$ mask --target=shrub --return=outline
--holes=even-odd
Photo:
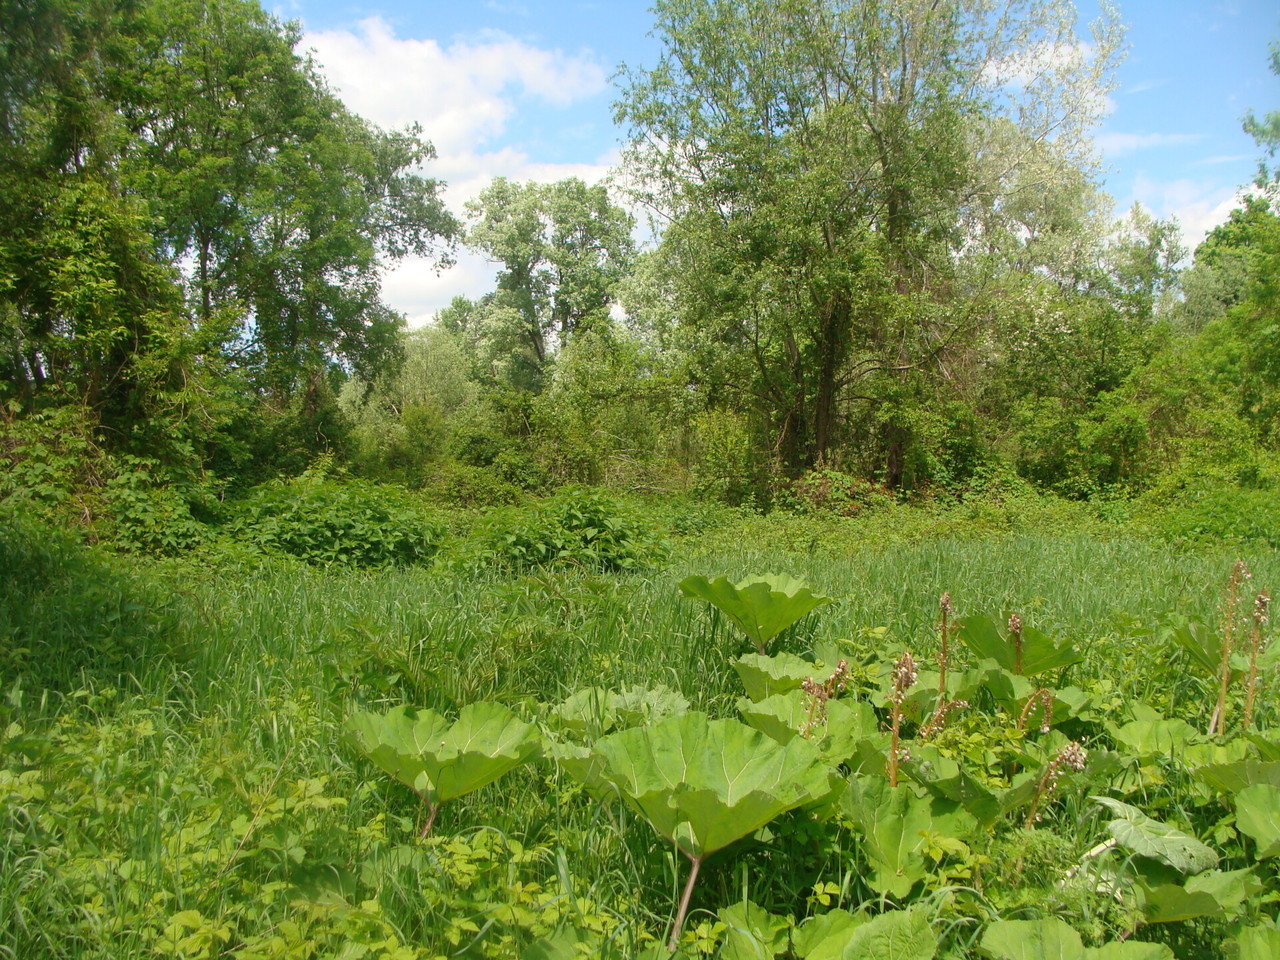
[[[259,487],[241,505],[228,530],[233,536],[269,550],[282,552],[315,564],[341,564],[364,567],[414,564],[432,557],[443,536],[443,528],[424,517],[416,501],[403,490],[357,481],[338,481],[319,479],[301,479]]]
[[[515,571],[556,564],[575,565],[598,571],[621,571],[638,569],[664,559],[669,547],[658,535],[654,525],[611,498],[594,490],[569,490],[535,507],[493,513],[449,564],[466,569],[496,567]]]
[[[798,512],[819,515],[854,516],[869,510],[882,509],[895,503],[893,495],[881,485],[831,469],[816,469],[809,471],[790,483],[789,487],[780,498],[780,505]]]
[[[1280,498],[1275,490],[1242,488],[1238,486],[1203,482],[1189,486],[1173,498],[1162,503],[1152,498],[1141,504],[1140,517],[1157,536],[1176,541],[1191,540],[1218,542],[1258,541],[1280,549]]]

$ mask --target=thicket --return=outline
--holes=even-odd
[[[879,101],[874,76],[842,73],[838,16],[806,40],[795,15],[767,5],[672,3],[656,11],[664,58],[621,82],[619,108],[632,144],[625,163],[669,224],[653,248],[639,253],[618,195],[571,180],[543,186],[495,181],[456,222],[438,202],[438,184],[412,171],[431,149],[415,132],[379,131],[345,110],[297,46],[297,27],[275,21],[250,0],[220,0],[216,19],[192,3],[6,5],[0,178],[6,197],[1,256],[0,501],[132,552],[177,554],[229,535],[323,561],[353,554],[342,542],[373,534],[390,544],[393,514],[522,505],[562,489],[592,487],[824,517],[862,517],[921,502],[947,515],[987,495],[995,505],[1030,488],[1172,539],[1225,536],[1275,542],[1278,453],[1280,224],[1273,175],[1264,167],[1253,195],[1185,261],[1175,227],[1136,208],[1118,223],[1102,216],[1080,105],[1106,86],[1117,24],[1099,22],[1093,61],[1057,67],[1015,116],[981,93],[998,70],[963,80],[947,71],[973,37],[943,29],[932,14],[853,4],[839,14],[884,45],[884,62],[933,78],[931,92],[897,105]],[[376,271],[408,251],[447,257],[458,239],[501,264],[495,290],[475,301],[458,298],[429,327],[407,333],[376,296]],[[1074,36],[1075,24],[1050,5],[1033,4],[984,50],[995,57],[1049,31]],[[779,45],[776,69],[703,88],[718,57],[744,58],[766,39]],[[357,511],[308,544],[267,529],[328,499],[335,513]],[[419,530],[360,562],[424,560],[440,537]],[[893,131],[894,151],[869,150],[877,125],[850,108],[861,96]],[[316,470],[396,489],[296,485]],[[525,531],[524,553],[545,559],[560,550],[556,535]],[[1275,150],[1274,126],[1265,116],[1249,125],[1265,152]],[[788,111],[748,120],[785,90]],[[312,223],[306,231],[271,232],[272,218]],[[1012,158],[1004,177],[965,151],[987,158]],[[218,79],[213,88],[186,82],[200,70]],[[212,90],[259,88],[225,101]],[[700,150],[712,163],[673,162]]]

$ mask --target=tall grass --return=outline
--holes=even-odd
[[[57,667],[40,670],[10,654],[3,720],[17,724],[0,744],[6,778],[0,790],[0,957],[154,957],[163,919],[185,910],[234,918],[234,931],[208,955],[276,929],[299,909],[288,900],[317,884],[332,893],[355,888],[376,865],[384,920],[404,940],[449,953],[447,906],[466,897],[445,882],[440,852],[412,852],[410,841],[420,810],[411,793],[378,774],[343,743],[342,722],[353,709],[407,702],[449,711],[474,700],[493,699],[521,708],[562,698],[582,686],[668,685],[702,709],[728,716],[740,691],[728,662],[749,646],[706,607],[679,599],[675,584],[687,574],[791,572],[839,599],[785,634],[781,644],[797,653],[887,626],[889,640],[926,657],[933,651],[938,596],[949,590],[959,614],[1015,612],[1042,631],[1072,638],[1090,657],[1080,676],[1107,675],[1126,696],[1151,696],[1151,685],[1173,682],[1157,662],[1156,624],[1171,610],[1214,622],[1225,577],[1237,555],[1249,563],[1258,586],[1280,586],[1280,555],[1268,550],[1175,552],[1160,544],[1077,534],[1008,531],[1000,536],[780,550],[758,540],[709,550],[690,542],[662,569],[612,577],[569,568],[511,577],[446,575],[419,568],[356,573],[287,562],[209,570],[174,562],[153,568],[145,590],[87,604],[78,624],[51,612],[60,595],[77,596],[74,584],[52,575],[11,582],[2,612],[7,635],[71,650]],[[502,870],[552,889],[569,886],[617,922],[615,939],[634,948],[642,931],[659,934],[674,901],[674,855],[621,808],[594,803],[545,764],[524,769],[445,808],[438,830],[464,838],[489,829],[538,852],[532,863]],[[814,878],[836,876],[850,898],[858,894],[857,880],[842,873],[851,837],[811,837],[798,814],[777,827],[797,842],[787,857],[766,844],[711,859],[691,923],[747,892],[780,909],[802,910]],[[298,784],[321,780],[335,806],[306,808]],[[45,786],[41,792],[19,789],[23,770]],[[133,639],[139,655],[121,660],[115,646]],[[88,558],[85,576],[116,584]],[[1195,685],[1183,676],[1180,697],[1194,696]],[[146,597],[164,614],[145,614]]]

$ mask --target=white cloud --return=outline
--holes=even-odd
[[[340,29],[305,33],[304,45],[312,49],[328,83],[354,112],[384,127],[401,127],[417,122],[438,153],[425,172],[446,182],[445,201],[457,214],[497,176],[520,180],[553,181],[571,176],[598,183],[618,159],[615,150],[590,163],[547,163],[533,160],[525,151],[502,141],[517,109],[564,110],[607,89],[607,73],[589,53],[573,54],[543,49],[499,33],[442,44],[434,39],[400,38],[380,16],[361,21],[354,30]],[[411,325],[420,325],[458,294],[475,297],[493,288],[495,269],[480,257],[463,252],[455,267],[437,274],[428,261],[411,258],[400,263],[384,277],[384,297],[390,305],[408,315]]]
[[[1193,162],[1192,166],[1214,165],[1228,163],[1236,163],[1249,160],[1254,159],[1254,154],[1237,154],[1235,155],[1216,155],[1204,158]]]
[[[1107,156],[1118,156],[1149,148],[1186,145],[1195,143],[1205,138],[1200,134],[1168,134],[1160,133],[1144,134],[1122,133],[1102,133],[1095,137],[1095,145]]]
[[[1211,229],[1226,221],[1231,211],[1241,205],[1245,191],[1235,187],[1224,187],[1217,184],[1183,178],[1170,181],[1155,181],[1139,173],[1135,181],[1132,200],[1140,203],[1156,216],[1162,218],[1177,217],[1181,228],[1183,242],[1189,253],[1193,252]]]
[[[455,42],[445,47],[434,39],[398,38],[379,16],[360,21],[356,32],[338,29],[305,34],[304,43],[313,49],[328,81],[354,111],[383,126],[399,126],[418,121],[442,155],[482,143],[501,133],[514,108],[514,94],[522,94],[562,107],[602,91],[608,83],[604,69],[592,57],[542,49],[500,34],[485,42]]]

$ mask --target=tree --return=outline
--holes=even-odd
[[[485,303],[489,340],[499,344],[501,354],[524,353],[525,385],[537,390],[551,355],[578,334],[608,319],[618,282],[625,276],[634,255],[632,216],[611,201],[604,185],[589,186],[575,178],[551,184],[518,184],[499,177],[467,207],[470,224],[466,243],[501,265],[496,293]]]
[[[638,196],[665,225],[664,239],[679,266],[682,321],[697,326],[724,392],[754,412],[783,468],[794,472],[825,461],[840,449],[853,405],[882,403],[901,392],[886,385],[915,371],[943,369],[947,355],[975,329],[1002,274],[991,259],[1022,234],[1010,226],[1013,174],[1033,158],[1050,178],[1087,158],[1082,133],[1095,113],[1118,37],[1113,18],[1096,28],[1094,59],[1083,57],[1066,4],[1042,2],[922,3],[911,0],[662,0],[655,6],[665,53],[652,71],[628,74],[617,116],[631,128],[628,156]],[[900,480],[902,438],[896,428],[874,440],[884,446],[882,477]]]
[[[82,404],[117,441],[130,435],[130,426],[192,372],[180,349],[186,322],[171,268],[154,250],[144,204],[124,187],[118,175],[120,122],[109,94],[109,55],[129,20],[112,2],[77,4],[50,1],[0,5],[0,196],[0,326],[0,398],[14,398],[25,411],[52,400]]]
[[[380,269],[408,253],[445,260],[457,226],[438,196],[439,184],[414,171],[434,154],[416,131],[384,132],[349,112],[324,84],[311,61],[293,52],[302,37],[296,24],[281,25],[253,0],[153,0],[145,3],[114,66],[115,95],[129,134],[125,168],[131,186],[151,201],[159,247],[174,262],[192,261],[188,283],[201,323],[226,310],[240,318],[246,358],[264,388],[281,397],[314,383],[315,374],[332,358],[367,374],[394,354],[399,318],[380,300]]]

